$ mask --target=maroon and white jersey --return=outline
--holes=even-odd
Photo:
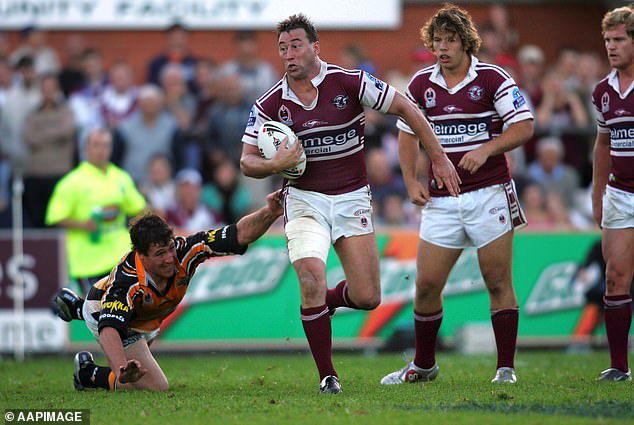
[[[634,85],[630,85],[623,95],[620,94],[618,74],[614,69],[609,75],[598,83],[593,91],[592,100],[597,112],[597,132],[610,134],[610,149],[611,165],[609,172],[608,185],[634,194],[634,97],[632,93]]]
[[[409,99],[415,102],[428,119],[445,152],[456,168],[462,181],[461,192],[466,192],[510,181],[511,177],[504,154],[489,157],[476,173],[472,174],[457,166],[463,155],[500,135],[506,125],[533,118],[526,100],[511,76],[500,67],[482,62],[472,56],[471,66],[465,79],[450,90],[441,74],[439,64],[418,71],[409,83],[406,94]],[[435,196],[449,196],[449,191],[436,189],[430,185],[430,195]],[[401,130],[414,135],[410,127],[400,118],[396,126]],[[433,178],[433,170],[430,170],[430,183]]]
[[[262,124],[269,120],[279,121],[289,126],[302,142],[307,159],[307,165],[304,174],[299,179],[286,182],[298,188],[332,195],[350,192],[368,184],[365,165],[364,148],[365,106],[385,113],[389,108],[396,92],[390,85],[361,70],[348,70],[322,61],[320,73],[311,80],[318,92],[314,102],[306,107],[291,90],[285,77],[256,101],[251,111],[242,142],[257,146],[257,134]]]

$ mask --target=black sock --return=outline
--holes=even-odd
[[[116,386],[115,383],[115,375],[109,367],[102,366],[98,366],[94,364],[88,364],[79,370],[79,378],[82,385],[87,388],[103,388],[107,390],[114,390]]]

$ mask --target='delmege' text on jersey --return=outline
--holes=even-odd
[[[504,154],[489,157],[476,173],[472,174],[457,166],[463,155],[500,135],[506,125],[533,118],[526,101],[513,79],[500,67],[480,62],[473,56],[471,66],[465,79],[453,88],[448,89],[438,64],[421,70],[414,75],[408,86],[406,96],[415,102],[428,119],[445,152],[456,168],[462,181],[461,192],[466,192],[497,184],[508,182],[511,178]],[[431,196],[448,196],[448,190],[430,187]],[[412,129],[400,118],[397,125],[400,130],[413,134]],[[430,182],[433,177],[433,170],[430,170]]]
[[[329,194],[338,194],[353,191],[368,184],[366,173],[364,153],[364,133],[365,121],[364,106],[383,112],[389,110],[396,91],[386,83],[361,70],[348,70],[322,61],[319,74],[311,80],[317,91],[316,100],[309,106],[303,105],[288,85],[285,77],[266,93],[258,99],[252,109],[242,142],[257,146],[257,133],[263,122],[273,120],[281,122],[289,126],[302,142],[307,158],[307,166],[304,175],[291,183],[297,188]]]
[[[109,275],[95,284],[88,293],[87,300],[100,301],[101,310],[93,314],[98,321],[100,332],[103,327],[114,327],[124,339],[129,329],[139,332],[148,332],[158,328],[163,320],[173,312],[184,297],[190,281],[200,263],[211,257],[245,253],[247,247],[238,244],[236,225],[232,224],[221,228],[191,235],[186,238],[178,237],[174,238],[177,257],[176,272],[164,290],[160,291],[144,268],[138,253],[132,251],[125,255]]]
[[[597,132],[610,134],[610,149],[611,165],[609,171],[608,185],[634,194],[634,97],[632,93],[634,85],[630,85],[623,95],[620,94],[617,70],[613,70],[609,75],[597,84],[593,92],[592,100],[597,112]]]

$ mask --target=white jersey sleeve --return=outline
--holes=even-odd
[[[397,91],[392,86],[370,74],[366,72],[362,72],[359,97],[362,105],[379,111],[383,113],[386,113],[390,107]]]
[[[500,85],[494,96],[494,106],[498,114],[502,119],[505,125],[510,125],[525,120],[533,118],[528,102],[515,82],[512,78],[508,78]]]

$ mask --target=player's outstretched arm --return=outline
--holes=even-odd
[[[461,181],[455,168],[445,153],[427,120],[418,108],[402,94],[397,92],[388,112],[399,116],[404,119],[420,141],[424,148],[432,164],[433,172],[439,188],[446,187],[449,192],[453,196],[457,196],[460,192],[459,186]]]
[[[111,327],[104,327],[99,334],[99,342],[108,361],[110,367],[117,377],[117,379],[120,383],[135,382],[139,380],[147,371],[138,361],[133,359],[129,360],[126,357],[121,338],[117,330]]]
[[[247,245],[253,242],[263,235],[278,217],[282,216],[283,210],[281,203],[281,189],[267,195],[267,205],[250,214],[246,215],[236,223],[238,243],[241,245]]]

